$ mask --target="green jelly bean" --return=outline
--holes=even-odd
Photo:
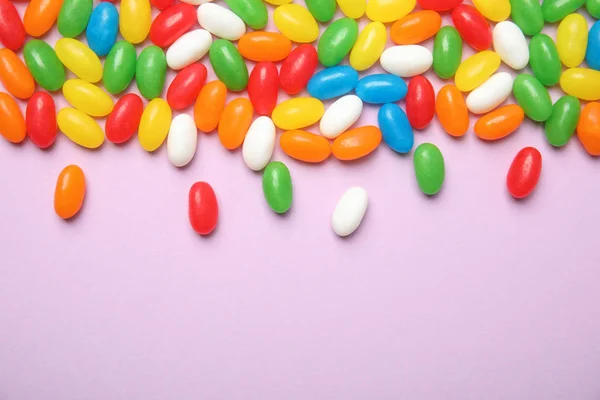
[[[581,111],[581,105],[579,99],[573,96],[563,96],[557,101],[553,107],[552,113],[550,117],[546,122],[545,129],[546,138],[551,145],[557,147],[561,147],[568,143],[568,142],[574,133],[578,123]]]
[[[52,47],[44,41],[33,39],[26,43],[23,50],[23,53],[26,65],[35,80],[40,86],[49,91],[55,91],[60,89],[63,85],[65,81],[65,70],[63,65],[60,61]]]
[[[74,38],[83,32],[86,28],[92,12],[93,6],[93,0],[64,0],[58,16],[57,23],[58,30],[63,37]]]
[[[268,13],[265,5],[262,0],[225,0],[226,3],[232,11],[236,14],[248,25],[254,29],[257,30],[263,29],[268,24]]]
[[[433,69],[438,76],[443,79],[448,79],[454,76],[461,62],[462,58],[463,45],[461,37],[457,30],[451,26],[443,26],[438,32],[435,38],[433,50]]]
[[[287,212],[291,206],[293,194],[292,182],[289,170],[285,164],[278,162],[270,162],[266,167],[264,171],[262,184],[263,188],[263,192],[266,200],[271,209],[277,213],[281,214]]]
[[[560,21],[568,15],[575,12],[584,5],[586,0],[544,0],[542,6],[541,5],[544,18],[546,21],[552,23]]]
[[[326,67],[331,67],[336,65],[343,61],[344,57],[351,51],[356,41],[358,34],[358,24],[354,19],[348,18],[342,18],[331,23],[327,29],[322,34],[318,44],[318,58],[322,65]]]
[[[136,70],[136,48],[130,43],[124,40],[116,43],[109,52],[104,63],[103,76],[103,83],[106,90],[110,93],[115,95],[120,93],[126,89],[134,78]]]
[[[443,156],[438,147],[430,143],[423,143],[416,148],[413,160],[415,173],[418,185],[423,193],[430,196],[438,193],[442,186],[445,178],[445,165]]]
[[[597,19],[600,19],[600,0],[587,0],[587,2],[586,7],[589,14],[593,17]]]
[[[165,54],[161,48],[152,45],[145,48],[140,54],[137,61],[135,75],[137,85],[140,92],[146,99],[150,100],[159,97],[163,91],[167,67]]]
[[[241,55],[236,47],[229,41],[222,39],[217,39],[212,44],[209,51],[209,58],[214,71],[217,76],[226,86],[229,90],[236,91],[240,91],[245,89],[247,85],[249,77],[247,67]]]
[[[538,34],[542,31],[544,24],[544,17],[539,0],[510,0],[511,8],[511,17],[513,21],[522,31],[526,35],[532,36]]]
[[[333,17],[335,13],[336,9],[336,0],[305,0],[307,7],[309,11],[317,21],[322,22],[326,22],[330,21]]]
[[[559,82],[560,77],[562,73],[562,65],[555,42],[547,34],[538,34],[533,37],[530,42],[530,66],[535,77],[545,86],[552,86]]]
[[[542,122],[546,121],[550,116],[552,112],[552,101],[547,90],[538,79],[528,74],[519,74],[514,81],[513,92],[514,96],[518,104],[524,111],[525,115],[533,121]]]

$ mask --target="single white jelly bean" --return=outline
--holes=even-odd
[[[493,46],[495,51],[501,58],[504,63],[516,70],[520,70],[526,67],[529,62],[529,48],[524,34],[516,24],[510,21],[502,21],[495,26],[493,32]]]
[[[323,136],[329,139],[334,139],[351,127],[360,117],[363,109],[363,102],[357,95],[347,95],[340,98],[330,105],[323,115],[323,116],[320,122],[320,131]]]
[[[333,212],[332,219],[332,227],[335,233],[340,236],[343,237],[350,235],[359,227],[368,207],[368,195],[365,189],[361,187],[352,187],[343,194],[339,200]]]
[[[481,85],[475,89],[467,96],[466,103],[467,106],[470,111],[475,114],[483,114],[491,111],[500,105],[509,97],[512,92],[513,86],[513,78],[508,72],[501,72],[492,76]]]
[[[268,164],[272,156],[274,150],[276,138],[276,130],[273,121],[268,116],[261,116],[252,123],[245,137],[242,149],[242,153],[243,159],[248,168],[254,171],[260,171]]]
[[[212,35],[207,31],[203,29],[197,29],[186,33],[177,39],[168,49],[166,53],[166,57],[167,65],[174,70],[179,70],[199,60],[206,55],[209,50],[212,43]]]
[[[197,8],[197,18],[200,26],[216,36],[233,41],[238,40],[246,31],[246,27],[242,19],[230,10],[214,3],[204,3]]]
[[[424,47],[419,45],[401,45],[388,48],[382,54],[380,58],[381,67],[389,73],[402,77],[413,77],[424,73],[431,68],[433,61],[433,57],[431,51]]]
[[[197,146],[198,135],[194,120],[189,114],[181,114],[173,118],[168,135],[167,142],[167,152],[169,161],[176,167],[182,167],[188,164],[193,158],[195,154]]]

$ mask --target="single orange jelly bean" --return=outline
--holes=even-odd
[[[332,150],[334,157],[340,160],[346,161],[355,160],[364,157],[374,151],[379,145],[382,139],[382,135],[380,129],[375,126],[365,126],[349,130],[337,137],[333,143]]]
[[[222,145],[229,150],[233,150],[241,146],[248,130],[252,122],[253,114],[253,106],[249,99],[245,98],[236,98],[227,105],[222,113],[218,128],[218,134]]]
[[[245,34],[239,39],[238,48],[242,56],[247,59],[256,62],[267,61],[276,62],[285,59],[291,51],[292,45],[290,39],[280,33],[256,31]]]
[[[7,141],[14,143],[20,143],[25,139],[26,133],[26,126],[24,117],[18,105],[12,96],[8,94],[0,92],[0,133]]]
[[[41,36],[50,30],[56,21],[64,0],[31,0],[25,11],[23,19],[25,30],[30,36],[37,37]]]
[[[422,42],[434,36],[440,30],[442,21],[440,16],[437,12],[430,10],[426,10],[407,15],[394,23],[391,28],[390,35],[393,42],[400,45],[417,44]]]
[[[54,206],[56,214],[63,219],[68,219],[76,215],[80,210],[84,200],[86,189],[85,177],[81,168],[76,165],[69,165],[62,170],[57,180],[54,199]]]
[[[593,156],[600,156],[600,103],[596,102],[590,102],[582,110],[577,128],[577,135],[580,142],[588,153]]]
[[[31,74],[22,60],[11,50],[7,48],[0,49],[0,79],[7,91],[17,98],[23,99],[27,99],[33,95],[35,88],[35,83]]]
[[[195,103],[194,110],[194,118],[197,128],[201,131],[207,133],[211,132],[217,128],[226,103],[227,91],[225,84],[218,80],[215,80],[208,83],[203,87]]]
[[[519,105],[512,104],[497,109],[481,117],[476,123],[474,129],[476,134],[480,139],[490,141],[497,140],[505,137],[512,133],[520,126],[524,119],[524,111]]]
[[[437,96],[435,107],[438,118],[444,130],[450,135],[456,137],[463,136],[467,131],[469,127],[469,113],[462,93],[455,85],[449,84],[440,89]]]
[[[302,130],[285,131],[280,138],[280,145],[285,154],[295,159],[310,163],[318,163],[327,159],[331,153],[331,146],[329,142],[325,137],[307,132]]]

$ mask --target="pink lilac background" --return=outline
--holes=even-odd
[[[340,400],[533,399],[600,400],[600,266],[598,222],[600,217],[600,163],[587,155],[575,137],[564,149],[554,150],[545,141],[542,126],[526,122],[518,132],[498,143],[483,143],[470,131],[462,140],[449,137],[435,120],[425,131],[415,133],[417,143],[434,142],[445,155],[447,176],[442,192],[432,199],[421,194],[415,182],[411,155],[397,155],[383,144],[373,155],[355,163],[342,163],[332,158],[320,165],[307,165],[290,159],[277,148],[273,159],[287,162],[294,180],[294,204],[289,214],[280,217],[268,209],[262,196],[261,175],[245,168],[240,152],[223,150],[216,135],[200,134],[197,155],[187,168],[177,169],[168,162],[164,145],[153,155],[142,150],[135,138],[122,147],[107,142],[96,152],[78,147],[61,134],[52,149],[43,152],[28,141],[17,146],[0,139],[0,400],[10,400],[297,399]],[[545,158],[539,189],[526,201],[514,201],[505,190],[505,177],[513,156],[524,146],[537,146]],[[53,212],[53,193],[57,174],[71,162],[83,167],[89,188],[81,215],[69,222],[61,221]],[[217,231],[210,237],[196,236],[187,220],[188,187],[200,179],[210,182],[219,197],[220,215]],[[330,227],[330,215],[340,195],[352,185],[363,185],[370,194],[369,209],[360,229],[349,239],[336,238]],[[377,108],[367,106],[358,125],[375,124]],[[59,38],[56,30],[43,39],[53,43]],[[66,104],[60,93],[54,94],[60,108]],[[437,89],[441,82],[428,72]]]

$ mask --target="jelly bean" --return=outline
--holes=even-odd
[[[279,84],[278,72],[275,64],[271,62],[261,62],[255,65],[249,78],[248,89],[248,96],[257,114],[262,116],[271,114],[277,103]]]
[[[239,39],[246,33],[246,27],[243,20],[230,10],[216,4],[210,3],[206,3],[197,8],[197,18],[200,25],[206,30],[216,36],[225,39],[234,41]]]
[[[108,117],[105,124],[106,138],[113,143],[118,144],[125,143],[138,131],[143,111],[143,103],[140,97],[132,92],[121,97],[117,102]]]
[[[513,86],[513,78],[508,72],[501,72],[494,75],[487,80],[480,86],[474,90],[467,96],[466,103],[469,110],[470,111],[475,114],[482,114],[490,112],[504,102],[509,97],[512,92]]]
[[[58,30],[63,37],[68,38],[75,38],[85,30],[92,13],[93,5],[93,0],[64,0],[57,19],[57,24]]]
[[[542,164],[542,157],[538,150],[532,147],[526,147],[519,151],[512,163],[507,174],[507,188],[509,192],[514,198],[519,199],[525,198],[533,192],[537,185],[541,174]]]
[[[0,41],[6,48],[15,51],[23,46],[25,39],[26,32],[19,14],[14,5],[9,0],[0,0]]]
[[[445,167],[444,158],[438,147],[430,143],[423,143],[416,148],[414,153],[413,160],[414,169],[417,182],[420,189],[424,194],[431,196],[437,194],[440,190],[443,184],[445,177]]]
[[[103,72],[102,64],[99,58],[91,49],[81,42],[77,40],[69,38],[62,38],[57,41],[55,45],[55,50],[57,56],[64,66],[75,74],[79,78],[95,84],[102,78]]]
[[[0,80],[8,92],[14,96],[21,99],[26,99],[32,96],[35,89],[35,83],[31,74],[21,59],[11,50],[7,48],[0,49]]]
[[[301,130],[285,131],[280,138],[280,147],[286,155],[297,160],[309,163],[319,163],[324,161],[331,155],[331,146],[328,140],[322,136],[317,135]]]
[[[19,107],[14,98],[7,94],[0,91],[0,133],[7,141],[14,143],[20,143],[26,138],[26,124]]]
[[[346,191],[338,201],[332,215],[332,229],[338,236],[343,237],[349,236],[356,231],[360,225],[368,208],[368,195],[365,189],[358,187],[352,187]]]
[[[336,0],[305,0],[307,7],[309,11],[317,21],[322,22],[326,22],[330,21],[333,17],[335,13],[336,9]]]
[[[577,136],[586,151],[593,156],[600,156],[600,103],[594,102],[590,102],[583,108],[577,128]]]
[[[351,51],[349,59],[351,66],[358,71],[363,71],[368,69],[378,61],[385,48],[387,38],[387,34],[384,23],[379,22],[372,22],[367,25],[364,28],[358,36],[355,44]]]
[[[292,205],[293,191],[291,176],[289,170],[285,164],[278,161],[268,163],[264,171],[262,183],[264,196],[267,203],[272,210],[278,214],[282,214],[288,211]]]
[[[167,102],[160,98],[155,98],[148,103],[142,114],[139,126],[138,135],[138,139],[143,149],[149,152],[153,152],[161,146],[168,134],[170,127],[172,116],[172,112]]]
[[[552,23],[560,21],[568,15],[576,11],[580,8],[585,4],[586,0],[544,0],[541,7],[544,18],[546,21]]]
[[[149,0],[121,0],[119,25],[121,36],[127,41],[133,44],[141,43],[145,40],[149,33],[152,20],[151,13],[151,8]]]
[[[424,10],[444,11],[452,10],[461,4],[463,0],[417,0],[418,3]]]
[[[241,146],[244,140],[246,134],[252,122],[253,114],[253,109],[252,104],[247,98],[236,98],[224,107],[218,127],[218,133],[221,144],[228,150],[234,150]]]
[[[464,41],[473,48],[478,51],[487,50],[492,44],[492,31],[490,26],[484,16],[473,7],[468,5],[460,5],[452,11],[452,21]]]
[[[320,132],[325,138],[334,139],[351,127],[360,118],[363,108],[363,104],[359,97],[355,95],[347,95],[337,100],[328,107],[323,116],[320,122]]]
[[[83,204],[86,191],[85,175],[79,166],[75,165],[69,165],[62,170],[57,180],[54,197],[54,205],[55,213],[61,218],[66,220],[71,218],[78,214]]]
[[[167,101],[172,110],[181,110],[191,105],[197,98],[205,82],[207,75],[207,69],[203,64],[196,63],[182,69],[176,76],[169,86],[167,93]]]
[[[563,64],[569,68],[578,67],[583,61],[586,55],[586,51],[588,44],[588,27],[586,19],[582,16],[578,14],[571,14],[562,20],[557,30],[557,36],[556,43],[560,58]],[[598,38],[597,45],[597,50],[600,58],[600,38]]]
[[[588,67],[596,70],[600,70],[600,23],[595,22],[589,32],[588,40],[587,45],[587,50],[585,55],[585,59],[588,64]]]
[[[441,27],[441,17],[437,12],[429,10],[424,10],[416,13],[410,14],[394,23],[391,28],[390,35],[393,42],[400,45],[418,44],[434,36],[438,32]]]
[[[337,66],[335,67],[327,68],[319,72],[312,77],[308,83],[307,91],[311,96],[321,100],[325,100],[345,95],[353,90],[356,86],[358,82],[358,72],[347,66]]]
[[[533,37],[530,42],[530,64],[533,74],[540,82],[546,86],[552,86],[559,82],[562,71],[562,67],[559,56],[558,51],[554,42],[548,35],[542,34],[538,34]]]
[[[57,115],[57,120],[58,128],[73,142],[78,145],[86,148],[93,149],[100,147],[104,141],[104,133],[102,129],[94,119],[81,111],[76,109],[67,107],[60,110]]]
[[[266,0],[264,1],[272,5],[281,5],[288,4],[292,2],[292,0]]]
[[[65,80],[65,72],[63,66],[52,47],[43,41],[34,39],[29,41],[24,47],[23,52],[26,65],[36,82],[45,89],[49,91],[54,91],[61,88]]]
[[[42,149],[46,149],[54,143],[57,133],[56,108],[52,96],[45,92],[37,92],[29,99],[26,110],[26,127],[27,133],[31,141],[37,146]]]
[[[519,27],[511,21],[502,21],[496,25],[493,31],[493,43],[494,51],[500,56],[502,61],[510,67],[516,70],[520,70],[526,67],[529,62],[530,57],[529,48],[525,36]]]
[[[414,144],[414,134],[407,117],[404,111],[397,105],[393,103],[389,103],[382,106],[378,113],[378,123],[381,130],[384,142],[393,150],[398,153],[408,153],[412,148]]]
[[[416,4],[416,0],[370,0],[367,2],[366,13],[367,17],[372,21],[375,21],[385,23],[392,22],[400,19],[412,12]]]
[[[562,89],[566,94],[574,96],[582,100],[593,101],[600,100],[600,71],[583,68],[573,68],[565,71],[560,78],[560,85]]]
[[[435,109],[435,93],[432,85],[428,79],[422,76],[416,76],[409,81],[406,102],[406,113],[411,126],[416,129],[423,129],[428,126],[434,117]]]
[[[364,102],[372,104],[381,104],[397,102],[405,97],[408,89],[406,83],[400,78],[396,76],[387,74],[375,74],[366,76],[360,80],[356,86],[356,95]]]
[[[275,126],[270,118],[266,116],[261,116],[254,121],[249,128],[243,143],[242,154],[244,162],[248,168],[254,171],[260,171],[268,164],[272,156],[274,149],[276,137],[276,131]]]
[[[382,138],[381,130],[374,126],[364,126],[358,128],[352,129],[345,132],[336,138],[332,146],[332,154],[338,159],[344,161],[352,161],[366,156],[376,150],[380,143]]]
[[[238,43],[238,48],[243,57],[256,62],[267,61],[275,62],[283,60],[290,54],[292,46],[291,42],[288,38],[281,34],[272,32],[252,32],[242,36]]]
[[[519,105],[512,104],[497,109],[481,117],[476,123],[474,129],[475,133],[481,140],[492,141],[501,139],[509,135],[518,129],[524,120],[525,115],[523,110]]]
[[[463,95],[457,87],[451,84],[448,84],[440,89],[437,96],[435,106],[438,119],[443,129],[450,135],[456,137],[460,137],[465,134],[469,127],[469,115]]]
[[[260,30],[266,27],[268,20],[268,13],[265,5],[262,0],[225,0],[230,9],[242,19],[247,25],[256,30]]]
[[[411,77],[422,74],[431,68],[433,61],[432,53],[425,47],[418,45],[391,46],[382,53],[380,60],[383,69],[392,74],[402,77]]]
[[[26,8],[23,20],[24,27],[27,34],[34,37],[40,37],[50,30],[56,21],[64,0],[31,0]]]
[[[86,34],[88,45],[98,56],[106,56],[114,45],[118,34],[119,19],[119,15],[115,6],[106,2],[102,2],[92,12],[88,25],[86,29]]]
[[[509,18],[511,13],[511,4],[509,0],[473,0],[473,4],[478,11],[486,18],[494,22],[498,22],[503,21]]]
[[[151,45],[145,48],[140,54],[136,63],[136,71],[135,73],[136,83],[140,92],[146,99],[150,100],[160,96],[164,87],[166,72],[166,56],[160,47]]]
[[[197,130],[193,118],[189,115],[185,114],[181,114],[173,118],[167,138],[167,155],[170,162],[176,167],[183,167],[189,164],[196,153],[198,137]]]
[[[501,62],[500,57],[497,53],[490,51],[483,51],[468,58],[461,63],[456,73],[455,80],[455,84],[461,91],[466,92],[471,91],[479,86],[488,79],[491,75],[495,73],[499,67]]]
[[[600,19],[600,0],[587,0],[586,5],[587,10],[589,14],[593,17],[597,19]]]
[[[286,4],[276,8],[273,14],[274,21],[276,26],[279,31],[291,40],[298,43],[310,43],[316,40],[319,36],[319,27],[315,19],[306,8],[296,4]]]
[[[216,228],[218,220],[218,202],[213,188],[207,182],[195,182],[190,189],[188,199],[188,217],[193,230],[198,234],[203,236],[210,235]]]
[[[194,118],[197,126],[200,131],[208,133],[216,129],[219,122],[226,103],[227,91],[227,87],[220,81],[216,80],[208,83],[203,87],[196,101],[194,108]]]
[[[213,43],[209,51],[209,58],[214,71],[218,78],[226,85],[229,90],[236,91],[244,90],[247,86],[249,77],[247,67],[241,55],[236,47],[229,41],[222,39],[216,39]]]
[[[554,104],[551,116],[545,123],[545,132],[548,142],[555,147],[561,147],[567,144],[575,131],[580,117],[581,105],[578,98],[571,96],[563,96]]]
[[[358,35],[358,25],[355,20],[348,18],[342,18],[331,23],[321,36],[318,45],[318,54],[319,60],[324,67],[331,67],[337,65],[349,54],[357,39]]]
[[[552,112],[552,102],[549,94],[546,88],[533,76],[526,74],[521,74],[516,77],[513,88],[513,94],[518,103],[523,109],[528,118],[537,122],[544,122],[549,118]]]
[[[150,40],[156,45],[160,47],[166,47],[172,44],[192,27],[196,22],[196,9],[192,5],[184,3],[178,3],[160,12],[151,25],[149,33]]]
[[[454,27],[449,26],[445,26],[440,29],[435,38],[433,50],[433,69],[440,78],[444,79],[448,79],[454,76],[460,65],[462,60],[462,40],[459,33]]]
[[[320,120],[324,113],[324,106],[322,102],[314,98],[299,97],[287,100],[277,105],[272,114],[273,121],[278,128],[285,130],[294,130],[304,128],[314,124]]]
[[[318,63],[318,56],[314,47],[308,44],[304,44],[295,48],[284,61],[281,66],[279,76],[280,86],[287,94],[292,95],[296,94],[303,90],[313,75]]]
[[[126,89],[134,78],[136,70],[136,49],[132,44],[126,41],[119,41],[114,45],[106,58],[104,65],[103,78],[103,84],[108,92],[115,95],[120,93]]]
[[[540,33],[544,25],[544,18],[541,6],[539,0],[511,0],[511,17],[513,21],[521,30],[525,35],[532,36]]]
[[[64,98],[75,108],[93,117],[102,117],[108,115],[112,110],[114,106],[112,98],[104,91],[91,83],[78,79],[68,79],[62,87]]]
[[[337,4],[344,15],[350,18],[357,19],[361,18],[365,14],[366,10],[366,6],[367,0],[337,0]]]
[[[152,5],[162,11],[163,10],[171,6],[172,5],[174,0],[150,0]],[[187,2],[183,1],[185,2],[183,3],[189,3]]]
[[[203,29],[197,29],[186,33],[174,42],[168,49],[166,53],[166,60],[168,67],[174,70],[179,70],[198,61],[207,54],[212,44],[212,37],[210,33]]]

